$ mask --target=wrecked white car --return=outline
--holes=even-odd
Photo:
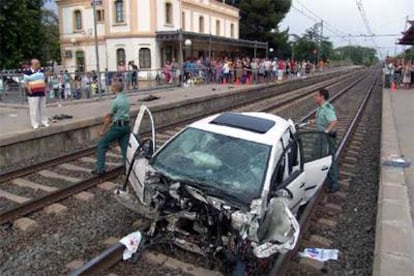
[[[295,217],[300,207],[307,203],[324,182],[332,161],[327,134],[319,132],[308,132],[298,133],[293,122],[271,114],[263,113],[224,113],[208,117],[190,124],[167,141],[162,147],[155,151],[155,132],[151,112],[143,105],[138,115],[129,143],[127,158],[128,186],[116,192],[116,196],[121,203],[152,221],[148,236],[155,235],[160,232],[172,234],[174,243],[187,250],[206,256],[221,254],[228,259],[260,259],[269,257],[279,252],[283,253],[294,248],[298,239],[300,228]],[[144,117],[148,117],[152,127],[152,139],[141,140],[138,134]],[[249,258],[241,254],[250,254]]]

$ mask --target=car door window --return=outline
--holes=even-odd
[[[295,178],[302,170],[302,163],[300,159],[300,148],[299,141],[292,136],[290,142],[284,150],[277,164],[272,183],[274,190],[284,186]]]
[[[304,132],[300,133],[300,142],[302,146],[303,156],[303,162],[305,163],[320,159],[325,157],[331,155],[329,139],[328,135],[322,132],[313,131],[315,132]]]

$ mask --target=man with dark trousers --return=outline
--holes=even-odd
[[[93,174],[101,176],[105,173],[105,157],[108,146],[115,141],[118,141],[121,149],[124,163],[126,160],[126,153],[129,139],[130,129],[129,107],[130,108],[128,97],[122,91],[123,87],[122,82],[116,81],[112,84],[111,92],[116,95],[111,104],[110,111],[104,118],[104,123],[98,134],[103,137],[97,142],[97,162],[95,170],[92,171]]]
[[[336,150],[336,133],[335,129],[337,124],[337,119],[335,110],[332,104],[328,102],[329,97],[329,93],[327,89],[321,88],[315,95],[315,101],[318,106],[315,119],[310,121],[315,122],[317,129],[326,133],[329,135],[329,141],[331,153],[334,155]],[[334,159],[328,174],[328,193],[334,193],[339,190],[338,173],[338,167],[335,159]]]

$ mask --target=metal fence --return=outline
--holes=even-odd
[[[112,84],[116,79],[122,83],[126,93],[138,93],[145,91],[159,89],[169,89],[180,86],[184,87],[201,85],[216,84],[225,84],[244,85],[266,83],[274,81],[280,81],[310,74],[314,71],[308,71],[304,69],[296,71],[288,72],[284,70],[246,69],[238,69],[224,70],[220,68],[198,66],[194,64],[184,64],[184,66],[177,70],[165,68],[153,70],[148,70],[126,71],[121,72],[107,71],[101,72],[100,77],[94,72],[81,73],[83,72],[69,73],[65,72],[55,73],[51,70],[45,70],[45,74],[47,79],[48,95],[47,93],[48,102],[65,101],[70,100],[87,99],[110,94]],[[10,70],[0,72],[0,77],[3,81],[3,90],[1,101],[11,103],[27,103],[26,93],[24,88],[23,75],[21,71]],[[101,91],[99,91],[98,80],[100,83]]]

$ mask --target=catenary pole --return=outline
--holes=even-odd
[[[98,78],[97,82],[98,90],[98,94],[100,98],[102,97],[101,80],[100,70],[99,55],[98,43],[97,28],[96,8],[96,1],[98,0],[92,0],[93,6],[93,12],[94,26],[95,44],[95,54],[96,62],[97,78]]]

